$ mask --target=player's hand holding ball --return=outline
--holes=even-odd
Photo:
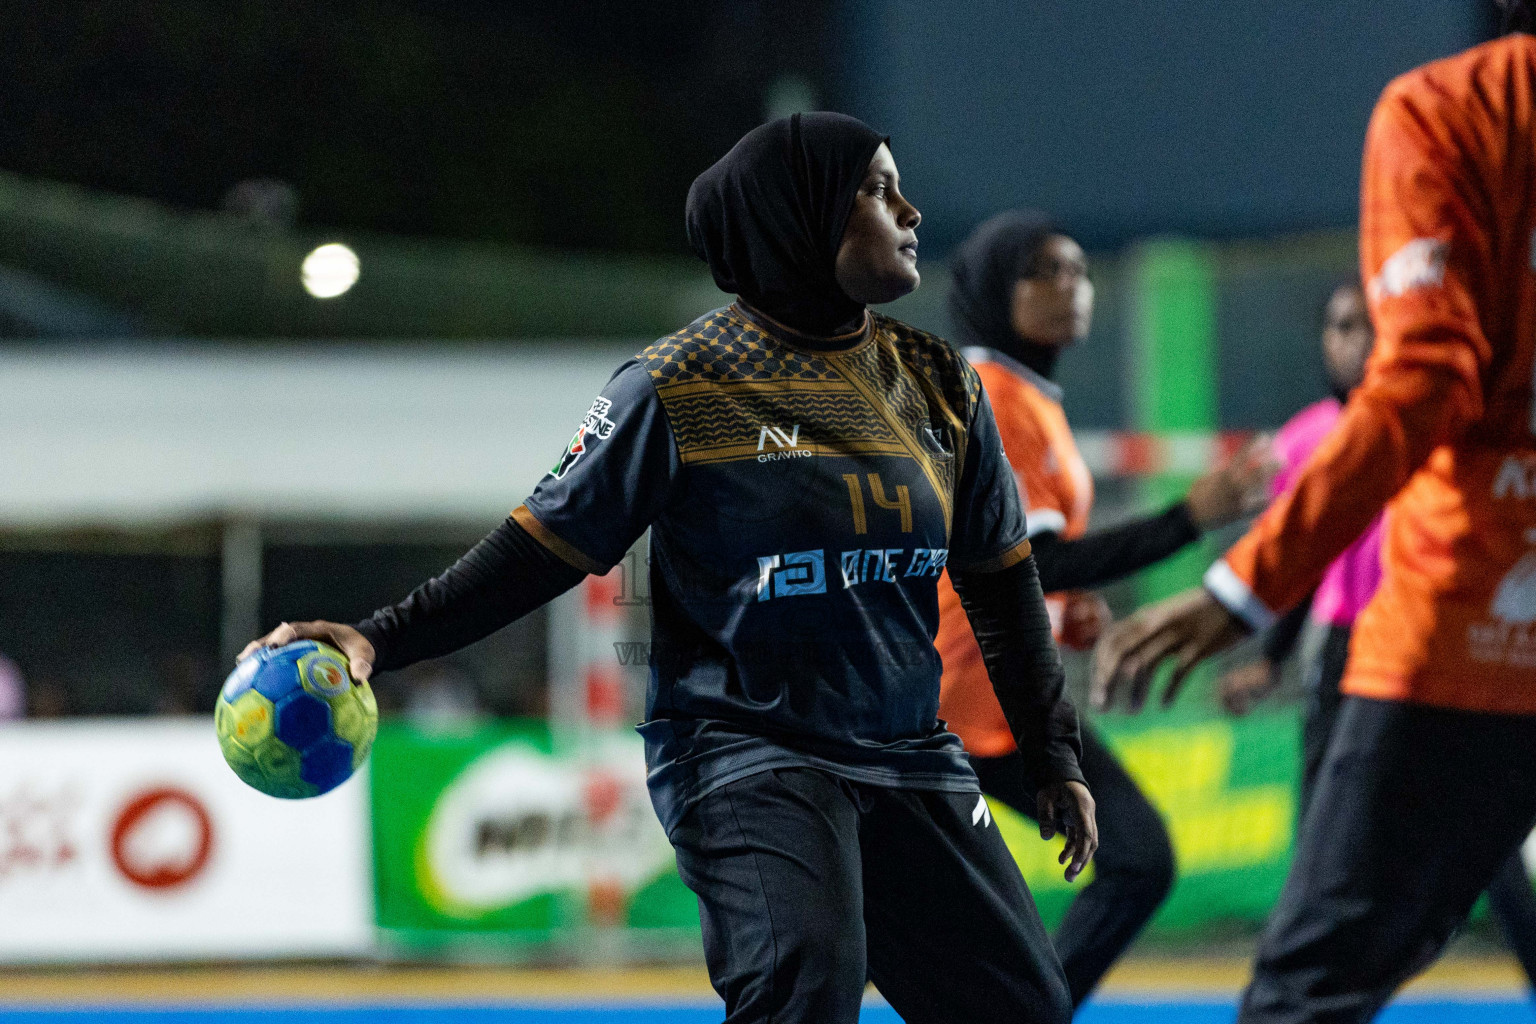
[[[320,620],[306,622],[283,623],[266,635],[251,642],[243,650],[237,660],[243,660],[263,647],[278,647],[300,640],[313,640],[330,646],[342,652],[348,660],[351,677],[360,682],[368,682],[376,653],[371,643],[357,630],[347,625]]]

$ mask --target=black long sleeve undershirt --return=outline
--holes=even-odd
[[[1065,695],[1065,676],[1052,633],[1034,555],[1007,569],[988,573],[950,569],[950,579],[967,614],[997,696],[1034,788],[1056,781],[1084,781],[1080,768],[1081,742],[1077,712]]]
[[[493,633],[577,585],[586,574],[560,559],[509,518],[438,576],[421,585],[401,602],[375,612],[370,618],[354,625],[375,648],[374,670],[382,671],[402,668],[419,661],[448,654]]]
[[[1043,533],[1031,538],[1041,586],[1045,592],[1093,588],[1122,578],[1159,561],[1199,538],[1201,532],[1193,520],[1186,502],[1180,501],[1161,513],[1118,526],[1090,533],[1078,539],[1064,540],[1054,533]]]

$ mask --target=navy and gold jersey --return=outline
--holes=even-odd
[[[1005,568],[1028,555],[1024,516],[977,373],[941,339],[872,313],[862,330],[835,340],[802,337],[737,305],[719,309],[653,344],[618,370],[586,415],[570,445],[514,519],[556,554],[581,570],[604,573],[650,526],[653,636],[646,722],[642,723],[653,803],[669,832],[695,800],[719,785],[766,768],[810,764],[858,781],[896,787],[973,791],[977,785],[958,741],[937,719],[941,662],[932,644],[938,624],[937,580],[945,567]]]

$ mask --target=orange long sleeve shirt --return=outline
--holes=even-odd
[[[1207,574],[1206,585],[1220,602],[1258,628],[1307,595],[1328,565],[1386,508],[1382,586],[1357,623],[1343,690],[1356,695],[1482,712],[1536,715],[1536,438],[1533,434],[1533,350],[1536,346],[1536,139],[1536,37],[1515,34],[1410,72],[1390,84],[1376,106],[1367,135],[1362,177],[1361,266],[1378,340],[1364,381],[1295,484]]]
[[[1001,353],[982,348],[966,348],[962,353],[972,363],[992,403],[1000,438],[1024,503],[1029,533],[1052,532],[1068,540],[1084,535],[1093,501],[1093,480],[1074,440],[1061,405],[1061,394],[1057,386]],[[1002,757],[1018,749],[995,693],[969,622],[947,574],[939,580],[940,626],[934,643],[942,658],[940,715],[973,756]],[[1052,594],[1045,600],[1058,632],[1070,594]]]

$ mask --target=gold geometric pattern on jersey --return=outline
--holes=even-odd
[[[745,460],[785,451],[785,434],[765,433],[765,427],[786,432],[797,426],[792,448],[820,455],[878,455],[915,460],[941,500],[947,525],[968,439],[965,427],[981,394],[979,379],[956,351],[939,338],[878,314],[873,316],[873,335],[867,343],[835,353],[809,353],[791,348],[727,306],[650,346],[637,357],[649,372],[667,414],[683,462],[691,466]]]
[[[755,325],[731,312],[728,307],[709,314],[680,331],[659,340],[643,351],[639,357],[658,386],[704,380],[715,382],[746,380],[837,380],[837,374],[817,354],[799,352],[776,342]]]
[[[867,401],[852,387],[843,382],[816,383],[815,389],[779,388],[770,383],[751,388],[726,384],[679,394],[675,388],[658,387],[683,461],[688,464],[728,461],[756,456],[765,448],[776,452],[779,446],[764,439],[763,426],[799,427],[796,448],[817,453],[904,455],[905,447],[884,421],[870,409]]]

